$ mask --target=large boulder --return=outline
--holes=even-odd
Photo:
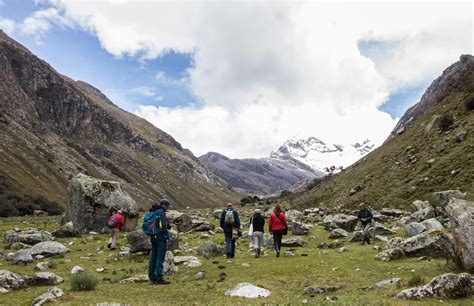
[[[411,214],[410,218],[412,221],[419,222],[429,219],[434,218],[435,216],[435,212],[434,208],[430,206],[430,207],[419,210]]]
[[[426,230],[430,230],[435,229],[443,230],[444,228],[442,224],[436,219],[434,218],[430,218],[432,219],[428,219],[421,222],[422,225],[426,227]]]
[[[304,218],[304,214],[302,212],[292,209],[294,210],[289,210],[285,212],[285,216],[288,222],[293,222],[300,221]]]
[[[355,231],[351,233],[347,236],[347,241],[350,242],[359,242],[363,241],[363,233],[360,229],[359,231]]]
[[[176,274],[178,271],[178,266],[177,268],[174,262],[174,256],[172,251],[167,251],[165,257],[165,259],[163,263],[163,272],[165,275],[169,275]]]
[[[464,193],[458,190],[448,190],[444,191],[436,192],[432,193],[433,197],[437,200],[432,204],[436,207],[439,207],[443,209],[448,205],[452,198],[453,199],[464,199],[465,197]]]
[[[384,250],[386,250],[394,248],[399,246],[404,240],[402,237],[394,237],[388,241],[384,247]]]
[[[326,230],[330,231],[337,228],[341,228],[347,231],[353,231],[357,223],[358,219],[357,217],[350,215],[340,214],[336,214],[334,215],[330,215],[325,217],[323,221],[324,226]]]
[[[53,236],[58,238],[73,237],[74,237],[78,235],[78,232],[74,227],[73,221],[72,223],[71,221],[64,224],[54,231],[52,233]]]
[[[415,257],[424,256],[429,256],[434,258],[439,257],[450,258],[454,253],[454,248],[453,243],[451,239],[444,231],[440,230],[430,230],[417,235],[407,239],[398,245],[404,252],[408,256]]]
[[[32,306],[37,306],[42,305],[45,303],[52,302],[56,300],[58,298],[64,295],[64,294],[63,290],[57,287],[53,287],[49,289],[46,292],[35,298],[33,302],[32,301]]]
[[[291,229],[291,231],[293,235],[305,235],[309,233],[309,228],[308,226],[304,224],[299,222],[294,221],[290,223]]]
[[[33,260],[32,254],[31,254],[29,249],[25,249],[27,250],[20,250],[14,253],[14,254],[11,260],[13,264],[21,264],[25,265],[28,263],[32,262]]]
[[[215,257],[223,255],[225,252],[223,248],[218,245],[212,243],[208,243],[208,244],[201,245],[197,250],[198,255],[200,255],[206,257]]]
[[[174,210],[170,210],[166,212],[167,220],[170,224],[175,224],[179,232],[188,232],[192,230],[193,226],[191,217],[188,214],[180,212]]]
[[[382,211],[381,209],[380,214],[387,216],[394,217],[400,217],[408,214],[409,213],[403,210],[390,208],[382,208]]]
[[[200,232],[211,231],[215,229],[215,226],[212,224],[203,220],[201,220],[195,219],[197,220],[192,220],[192,231],[196,232]]]
[[[7,270],[0,270],[0,288],[4,288],[8,290],[13,289],[18,289],[24,286],[25,284],[25,279],[19,275],[15,273],[11,272]]]
[[[254,285],[250,283],[240,283],[231,289],[226,291],[225,294],[227,296],[236,297],[253,298],[257,298],[261,297],[265,298],[271,295],[271,292],[268,290]]]
[[[64,279],[51,272],[38,272],[27,282],[31,285],[58,285],[58,284],[63,282],[65,280]]]
[[[13,243],[17,242],[22,243],[29,245],[34,245],[41,242],[47,241],[51,241],[55,240],[52,234],[46,231],[39,230],[35,229],[27,229],[25,230],[14,229],[4,232],[4,241],[6,245],[10,247]]]
[[[376,255],[375,258],[376,258],[383,261],[389,261],[398,259],[402,258],[405,255],[402,249],[398,247],[396,247],[392,248],[386,249]]]
[[[282,240],[282,246],[287,247],[303,247],[306,243],[306,242],[303,238],[296,236],[298,237],[292,237],[286,238]]]
[[[408,237],[412,237],[418,235],[427,230],[427,228],[424,224],[417,222],[412,222],[407,225],[406,225],[405,229]]]
[[[446,207],[446,211],[450,218],[451,230],[454,238],[454,242],[456,253],[456,261],[460,267],[468,271],[474,271],[474,203],[461,199],[453,198]]]
[[[130,253],[133,253],[145,251],[151,251],[151,244],[150,237],[145,234],[142,229],[136,229],[135,231],[129,232],[126,236],[127,240],[130,245]],[[178,233],[174,230],[169,230],[171,240],[167,244],[167,250],[171,251],[175,250],[179,248],[179,244]]]
[[[337,239],[344,238],[348,236],[348,232],[346,230],[337,228],[337,229],[332,230],[329,236],[330,239]]]
[[[396,298],[420,300],[419,299],[439,297],[446,298],[458,298],[467,297],[471,295],[473,291],[473,277],[466,273],[456,274],[452,273],[448,273],[436,277],[431,280],[430,283],[420,287],[416,287],[404,290],[397,294]]]
[[[34,257],[40,255],[44,256],[45,257],[53,256],[66,253],[70,250],[62,244],[58,242],[54,241],[45,241],[47,242],[42,242],[35,245],[31,248],[32,249],[26,250]]]
[[[375,223],[375,224],[371,230],[370,230],[372,235],[374,236],[379,235],[385,236],[388,235],[392,235],[396,233],[397,232],[393,230],[388,228],[382,224],[378,223]]]
[[[101,180],[83,174],[79,174],[72,178],[69,185],[67,197],[67,204],[65,216],[65,220],[73,222],[75,230],[81,233],[86,233],[92,231],[100,232],[106,230],[107,226],[106,222],[110,209],[114,207],[121,209],[126,220],[126,229],[132,229],[136,228],[138,215],[139,211],[136,203],[126,192],[122,190],[118,182]]]
[[[220,220],[222,213],[225,210],[221,209],[215,209],[212,213],[213,217],[216,219]]]

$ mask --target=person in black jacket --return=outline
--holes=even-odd
[[[251,238],[253,242],[252,245],[255,251],[255,258],[259,258],[263,242],[264,228],[265,221],[260,210],[261,209],[256,209],[253,216],[251,218],[249,224],[252,228],[252,234]]]
[[[365,244],[366,241],[369,245],[370,243],[369,231],[372,226],[373,226],[373,215],[372,213],[365,203],[361,203],[359,206],[360,210],[358,214],[358,219],[360,223],[363,230],[363,240],[362,244]]]
[[[238,237],[236,235],[239,231],[241,226],[238,213],[233,209],[233,204],[228,202],[226,210],[222,212],[220,220],[220,226],[224,231],[226,246],[226,254],[227,258],[235,258],[235,244]]]

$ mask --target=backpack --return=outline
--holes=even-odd
[[[233,225],[234,223],[234,215],[233,210],[230,210],[230,209],[226,211],[224,219],[224,223],[229,225]]]
[[[144,233],[148,236],[156,235],[157,234],[161,231],[162,231],[162,227],[161,220],[158,214],[158,209],[157,211],[151,212],[147,212],[144,216],[142,227]]]
[[[117,223],[117,214],[115,214],[108,218],[107,226],[112,229],[116,227]]]

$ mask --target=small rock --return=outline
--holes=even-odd
[[[342,248],[338,249],[338,252],[341,253],[348,252],[348,251],[347,247],[340,247]]]
[[[322,294],[328,292],[334,291],[341,288],[340,286],[332,286],[324,287],[312,286],[308,286],[304,288],[304,293],[309,294]]]
[[[39,296],[35,298],[33,302],[32,301],[32,306],[38,306],[48,302],[52,302],[56,300],[58,298],[64,295],[64,294],[63,290],[57,287],[49,288],[46,292]]]
[[[205,276],[204,272],[198,272],[193,278],[193,280],[201,280],[205,278]]]
[[[269,290],[256,286],[250,283],[241,283],[229,290],[224,294],[227,296],[235,297],[256,298],[262,297],[264,298],[268,297],[272,294]]]
[[[84,268],[83,268],[79,266],[74,266],[71,271],[71,275],[79,273],[81,273],[85,272]]]
[[[47,261],[42,261],[44,262],[40,262],[36,264],[35,269],[41,271],[45,271],[51,267],[51,262]]]

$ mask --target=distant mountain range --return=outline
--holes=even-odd
[[[269,194],[311,181],[314,178],[339,172],[345,167],[353,163],[373,149],[374,145],[368,140],[361,143],[347,146],[339,145],[328,145],[313,136],[307,139],[292,139],[287,141],[275,151],[271,152],[270,157],[266,158],[231,159],[218,153],[210,152],[200,157],[199,160],[215,173],[226,181],[233,187],[259,193]]]

